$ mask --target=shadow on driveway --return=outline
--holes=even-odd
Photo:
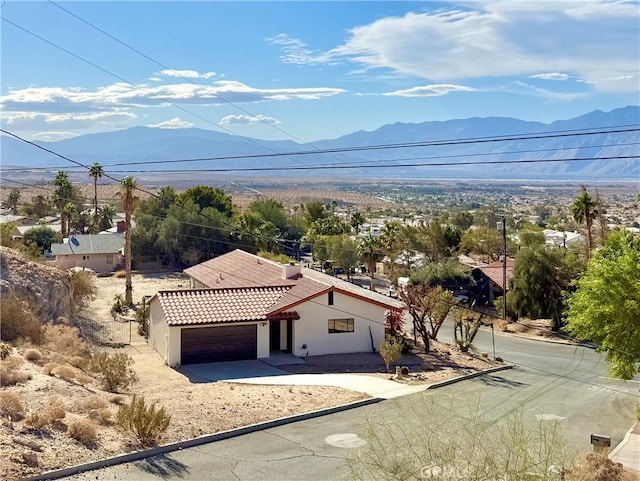
[[[184,478],[185,474],[189,474],[188,466],[174,459],[169,455],[164,454],[134,462],[134,464],[142,470],[163,479],[177,478]]]
[[[221,362],[185,365],[178,368],[176,370],[187,377],[191,383],[203,383],[261,377],[285,375],[289,373],[258,360],[247,360],[243,361]]]

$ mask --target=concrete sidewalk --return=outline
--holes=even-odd
[[[292,374],[263,377],[237,378],[225,380],[229,382],[266,385],[292,385],[333,386],[367,394],[375,398],[388,399],[424,391],[426,385],[408,385],[374,376],[340,373],[335,374]]]
[[[614,461],[622,464],[626,468],[635,471],[635,473],[640,474],[640,433],[639,435],[640,429],[633,429],[640,426],[637,422],[627,433],[618,446],[609,454],[609,458]]]

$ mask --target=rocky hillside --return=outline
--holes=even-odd
[[[69,317],[72,313],[73,285],[68,273],[57,268],[28,260],[18,251],[0,245],[0,291],[3,297],[12,292],[28,302],[34,314],[42,321],[47,321],[61,317]]]

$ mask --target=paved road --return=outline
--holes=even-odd
[[[390,400],[369,406],[275,428],[176,452],[167,455],[74,476],[73,480],[150,480],[165,479],[188,480],[285,480],[324,481],[344,478],[349,472],[347,460],[365,440],[369,420],[391,420],[402,423],[403,414],[416,407],[425,396],[436,396],[439,400],[451,395],[457,400],[471,400],[479,403],[486,415],[498,418],[508,411],[520,409],[528,419],[559,419],[563,424],[564,432],[572,447],[590,450],[589,435],[595,433],[611,435],[613,447],[621,440],[633,421],[634,405],[640,400],[639,383],[627,383],[606,379],[606,367],[601,356],[589,348],[560,345],[496,335],[496,355],[519,365],[515,369],[484,376],[427,392]],[[481,332],[476,343],[481,350],[491,351],[491,338],[489,332]],[[440,337],[447,338],[447,326]],[[444,408],[441,416],[449,415]]]

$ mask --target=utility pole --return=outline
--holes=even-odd
[[[503,319],[506,319],[507,313],[507,264],[506,229],[506,216],[502,215],[500,220],[497,224],[498,229],[502,229],[503,245],[502,247],[503,259]]]

